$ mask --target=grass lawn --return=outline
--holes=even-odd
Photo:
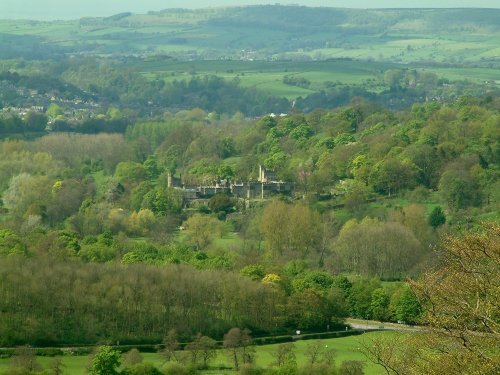
[[[237,233],[233,232],[228,232],[230,233],[226,233],[222,236],[218,236],[214,241],[213,245],[220,248],[226,249],[230,249],[236,246],[238,246],[242,244],[242,240],[238,235]]]
[[[365,362],[365,375],[381,375],[384,373],[382,368],[367,361],[363,354],[359,350],[362,342],[373,337],[382,336],[389,339],[396,333],[390,332],[371,332],[359,336],[355,336],[321,340],[324,345],[336,350],[336,361],[337,365],[347,360],[357,360]],[[90,359],[86,356],[64,356],[62,359],[64,366],[64,373],[74,375],[81,375],[86,374],[86,368]],[[278,345],[274,344],[256,347],[256,362],[258,366],[267,367],[271,365],[274,360],[273,353],[275,353]],[[313,341],[304,341],[300,340],[295,342],[298,367],[303,366],[307,363],[307,359],[305,355],[306,347]],[[211,365],[216,368],[230,367],[230,362],[223,351],[219,351],[217,356]],[[152,363],[159,368],[164,364],[164,360],[159,354],[153,353],[143,353],[144,361]],[[206,374],[236,374],[236,372],[229,370],[208,370],[201,373]],[[11,359],[0,359],[0,372],[9,368]],[[53,358],[39,357],[38,360],[43,367],[47,367]]]
[[[97,195],[98,197],[102,197],[105,193],[106,185],[110,178],[110,177],[105,175],[103,171],[101,170],[102,171],[95,172],[90,175],[94,178],[94,179],[97,191]]]

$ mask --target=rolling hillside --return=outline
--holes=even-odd
[[[28,58],[42,57],[48,53],[75,54],[93,54],[150,55],[163,54],[182,59],[293,60],[297,61],[320,60],[331,58],[347,58],[407,63],[412,62],[478,63],[497,66],[500,54],[500,10],[490,9],[432,9],[410,10],[395,9],[371,10],[302,7],[273,5],[195,10],[172,9],[140,15],[125,13],[105,18],[87,18],[71,21],[42,22],[38,21],[0,21],[0,38],[3,46],[0,57],[5,58],[22,55]]]

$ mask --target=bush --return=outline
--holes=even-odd
[[[227,214],[228,213],[232,211],[235,203],[233,198],[227,194],[221,193],[216,193],[210,200],[208,204],[209,208],[213,211],[212,212],[218,213],[223,212]]]
[[[93,351],[93,347],[89,347],[91,346],[87,347],[80,347],[66,348],[62,350],[64,355],[65,354],[66,354],[78,356],[83,356],[91,354]]]
[[[431,213],[428,219],[428,223],[434,228],[436,228],[441,225],[445,224],[446,220],[446,217],[441,207],[437,206],[436,206]]]
[[[295,339],[302,340],[323,339],[336,338],[352,336],[359,335],[363,333],[362,331],[350,330],[346,331],[331,332],[325,333],[319,333],[305,334],[301,335],[297,338]]]
[[[331,375],[336,374],[336,369],[334,365],[329,365],[325,363],[315,363],[317,364],[308,365],[302,368],[299,372],[300,375]]]
[[[410,202],[419,203],[427,202],[429,200],[430,194],[428,189],[420,185],[415,188],[415,189],[411,191],[406,194],[407,197]]]
[[[138,345],[119,345],[114,348],[118,350],[122,353],[128,352],[136,348],[139,352],[144,353],[156,353],[159,349],[158,345],[152,344],[142,344]]]
[[[97,348],[97,350],[92,360],[90,370],[90,374],[95,375],[111,375],[120,374],[117,370],[121,363],[121,356],[119,352],[110,346],[103,345]]]
[[[363,369],[364,367],[364,362],[361,361],[357,361],[352,360],[348,361],[343,361],[339,369],[339,375],[364,375],[365,373]]]
[[[240,367],[239,374],[242,375],[262,375],[266,373],[267,372],[263,369],[258,367],[256,367],[250,364],[244,364]]]
[[[196,373],[196,371],[181,364],[176,362],[171,362],[167,364],[162,368],[163,375],[188,375]]]
[[[9,358],[13,356],[15,351],[15,349],[9,348],[4,348],[0,349],[0,358]]]
[[[134,348],[130,350],[123,354],[123,359],[125,364],[129,366],[134,366],[143,362],[143,358],[138,349]]]
[[[35,350],[37,356],[48,357],[62,356],[64,353],[62,349],[58,348],[36,348]]]
[[[31,372],[25,369],[19,368],[10,368],[1,373],[3,374],[1,375],[30,375],[31,373]]]
[[[294,337],[287,335],[289,336],[279,336],[267,337],[255,338],[253,341],[254,345],[267,345],[272,344],[285,343],[294,341]]]
[[[158,370],[155,366],[149,363],[140,363],[134,365],[129,368],[127,368],[123,371],[122,372],[123,375],[162,375],[162,372]]]

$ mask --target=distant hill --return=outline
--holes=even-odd
[[[418,61],[449,62],[497,63],[500,50],[500,9],[385,9],[375,10],[270,5],[257,6],[203,9],[199,10],[171,9],[145,14],[120,13],[114,16],[102,18],[85,18],[75,21],[40,22],[36,21],[0,21],[0,35],[8,47],[0,52],[0,57],[11,56],[14,48],[17,55],[24,47],[25,56],[42,55],[47,47],[62,53],[97,54],[150,55],[164,54],[181,59],[211,59],[324,60],[330,58],[348,58],[409,63]],[[39,40],[41,48],[33,48],[33,40]]]

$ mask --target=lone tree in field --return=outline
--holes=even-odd
[[[309,342],[306,348],[305,355],[310,365],[314,364],[320,361],[322,352],[323,352],[324,346],[324,344],[319,340],[317,340],[313,342]]]
[[[24,370],[30,373],[41,370],[41,367],[37,360],[36,355],[36,350],[28,346],[22,346],[15,349],[14,355],[12,359],[12,367]]]
[[[102,346],[98,348],[97,352],[93,358],[90,371],[90,374],[95,375],[115,375],[120,373],[117,370],[121,363],[121,357],[120,353],[109,346]]]

